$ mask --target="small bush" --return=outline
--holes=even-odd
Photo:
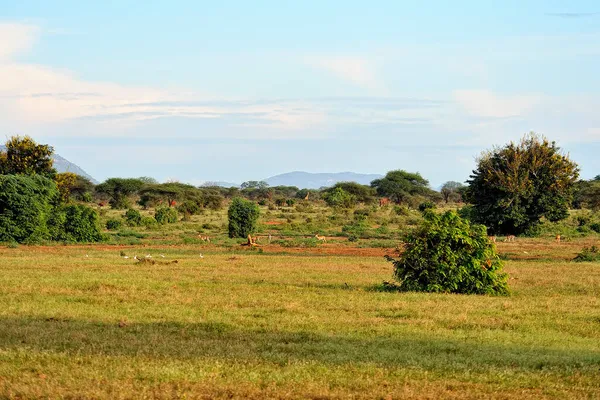
[[[129,208],[123,216],[128,226],[139,226],[141,225],[142,217],[139,211]]]
[[[396,215],[403,216],[408,216],[410,212],[409,209],[405,206],[398,205],[394,205],[394,206],[393,210]]]
[[[595,246],[590,246],[592,247],[584,247],[581,252],[577,254],[577,255],[574,259],[575,262],[591,262],[600,261],[600,250],[599,248]]]
[[[176,208],[166,207],[157,208],[154,217],[157,223],[161,225],[165,225],[169,223],[173,223],[177,222],[178,214]]]
[[[143,217],[141,223],[145,228],[150,229],[151,229],[157,226],[158,223],[157,222],[155,218],[150,217],[146,216],[147,217]]]
[[[418,208],[420,212],[425,212],[426,210],[435,209],[436,207],[435,203],[434,203],[430,201],[426,201],[419,204]]]
[[[256,226],[260,213],[260,209],[255,203],[238,197],[233,199],[228,211],[228,217],[229,223],[228,227],[229,237],[232,238],[240,237],[245,238],[256,230]]]
[[[106,229],[111,230],[116,230],[120,229],[122,225],[122,221],[118,219],[109,219],[106,223]]]
[[[422,225],[407,236],[405,251],[397,258],[385,257],[394,264],[394,276],[398,282],[398,287],[403,291],[445,292],[449,293],[508,295],[507,275],[502,272],[502,263],[498,256],[494,245],[489,242],[485,226],[471,224],[451,211],[441,214],[426,210]]]
[[[593,223],[589,225],[590,229],[597,233],[600,233],[600,223]]]

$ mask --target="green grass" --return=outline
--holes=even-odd
[[[0,248],[0,398],[171,398],[176,397],[199,398],[328,398],[351,397],[374,398],[600,398],[600,263],[574,263],[557,259],[541,262],[506,260],[513,296],[495,297],[375,292],[373,286],[391,278],[391,264],[378,257],[318,257],[218,251],[193,247],[34,247]],[[119,256],[121,249],[130,256],[151,254],[156,261],[179,261],[175,264],[139,264]]]

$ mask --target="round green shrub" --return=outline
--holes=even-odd
[[[118,219],[108,219],[106,223],[106,229],[111,230],[116,230],[120,229],[122,225],[122,221]]]
[[[507,275],[502,272],[502,263],[496,252],[495,246],[489,241],[485,227],[481,225],[474,225],[451,211],[439,215],[431,211],[425,211],[424,220],[420,226],[407,235],[405,250],[397,259],[387,256],[385,257],[394,264],[394,277],[398,282],[397,289],[404,291],[415,291],[472,294],[508,295]]]
[[[141,224],[142,217],[139,211],[134,209],[129,208],[124,215],[125,220],[128,226],[140,226]]]
[[[163,225],[170,223],[174,223],[177,222],[178,214],[176,208],[166,207],[161,207],[156,210],[155,215],[155,219],[158,224]]]
[[[228,215],[229,225],[228,224],[229,237],[233,238],[238,237],[245,238],[256,230],[256,226],[260,213],[259,207],[255,203],[238,197],[233,199],[228,211]]]
[[[65,205],[54,210],[52,219],[49,222],[53,240],[74,243],[80,242],[89,243],[102,241],[104,238],[100,230],[98,211],[84,205]]]

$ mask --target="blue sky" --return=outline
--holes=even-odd
[[[113,176],[146,176],[197,183],[207,180],[244,181],[291,171],[384,173],[394,168],[421,172],[435,187],[446,180],[466,180],[480,151],[516,139],[532,129],[558,142],[580,165],[585,179],[600,174],[600,77],[600,6],[594,1],[312,1],[43,1],[0,2],[0,131],[6,135],[25,134],[55,146],[56,151],[101,180]]]

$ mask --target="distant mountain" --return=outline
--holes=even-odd
[[[53,166],[59,173],[70,172],[84,177],[88,179],[95,184],[99,183],[92,177],[88,174],[81,168],[75,164],[67,160],[58,154],[54,154],[53,157],[54,162]],[[0,145],[0,151],[5,151],[6,147],[4,145]]]
[[[295,171],[274,176],[264,180],[271,186],[295,186],[301,189],[318,189],[322,187],[326,187],[333,186],[336,182],[351,181],[362,184],[367,185],[372,181],[383,177],[383,175],[375,174],[362,174],[350,172],[332,173],[311,173]]]

